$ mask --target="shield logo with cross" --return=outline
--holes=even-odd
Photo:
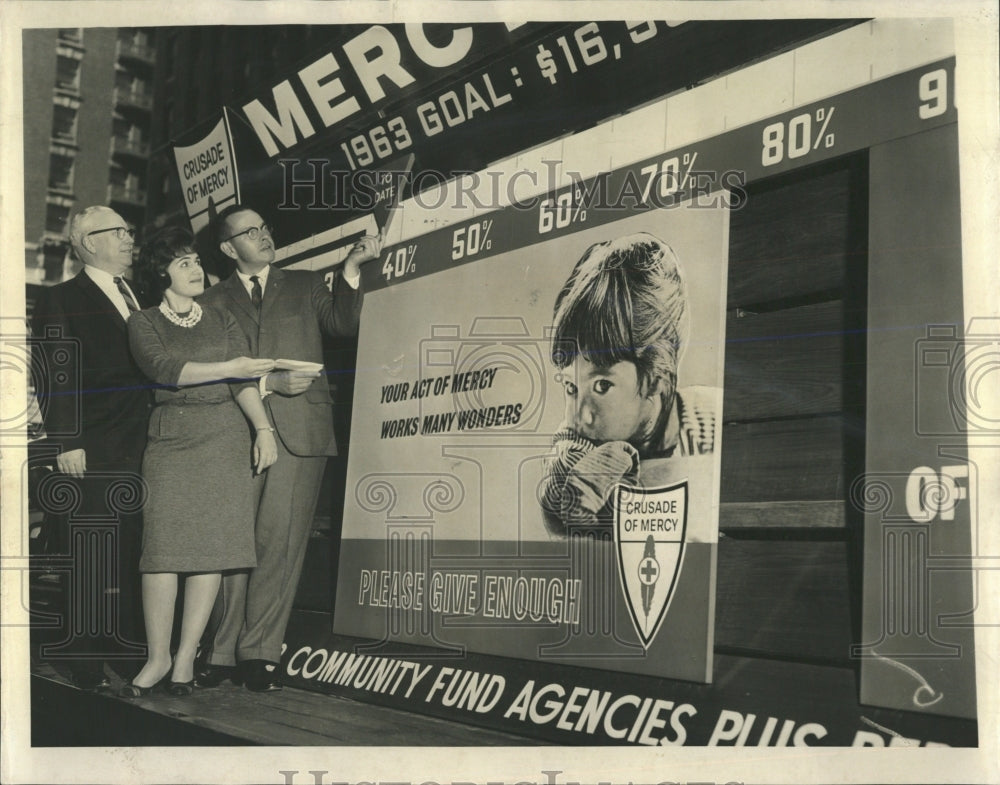
[[[616,490],[614,530],[620,581],[630,615],[644,649],[650,646],[666,614],[678,581],[684,548],[687,518],[688,484],[686,480],[669,486],[649,489],[619,485]]]

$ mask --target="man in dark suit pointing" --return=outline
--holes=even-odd
[[[332,402],[326,377],[318,373],[273,372],[260,380],[260,391],[277,434],[279,458],[260,479],[255,534],[258,565],[250,572],[225,576],[217,609],[217,630],[197,679],[201,686],[215,686],[227,677],[257,692],[280,689],[277,665],[309,538],[327,457],[338,454],[333,427]],[[330,291],[320,273],[271,267],[276,252],[269,228],[257,211],[235,204],[222,211],[215,220],[216,239],[222,252],[235,261],[237,271],[202,295],[201,305],[223,308],[232,313],[247,336],[253,356],[323,363],[322,336],[354,335],[357,331],[362,301],[359,264],[380,254],[381,237],[365,237],[351,250]]]
[[[100,526],[113,525],[112,550],[86,549],[87,536],[74,536],[64,544],[75,557],[75,572],[66,591],[67,640],[51,648],[52,656],[69,661],[73,680],[82,689],[99,690],[111,687],[103,668],[104,660],[142,659],[142,624],[138,559],[141,536],[141,462],[151,401],[147,381],[130,356],[126,325],[127,317],[141,305],[124,275],[132,265],[133,232],[121,216],[109,208],[95,205],[80,212],[71,220],[70,241],[83,266],[77,277],[46,290],[35,307],[33,330],[50,369],[63,368],[68,373],[50,373],[41,407],[49,445],[58,451],[55,468],[75,487],[75,506],[69,513],[70,524],[91,521]],[[57,354],[68,346],[74,367],[68,368]],[[117,618],[108,614],[117,596]],[[108,635],[108,624],[117,626]]]

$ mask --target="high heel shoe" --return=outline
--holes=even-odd
[[[119,691],[118,696],[124,698],[132,699],[146,697],[152,694],[153,692],[167,684],[169,677],[169,673],[152,686],[144,687],[136,685],[132,682],[125,684]]]
[[[194,679],[184,682],[170,681],[166,688],[167,693],[172,696],[182,697],[191,695],[194,690]]]

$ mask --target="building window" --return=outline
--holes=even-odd
[[[111,169],[109,173],[109,181],[112,186],[120,187],[124,187],[127,179],[127,174],[125,170],[116,167]]]
[[[115,87],[126,92],[132,92],[134,86],[135,78],[129,71],[120,70],[115,73]]]
[[[50,155],[49,172],[49,188],[62,191],[72,191],[73,185],[74,162],[73,158],[63,155],[54,153]]]
[[[120,89],[130,93],[147,94],[149,91],[149,82],[126,70],[117,70],[115,78],[115,86]]]
[[[144,142],[142,129],[137,125],[121,118],[114,118],[112,128],[113,138],[119,140],[141,146]]]
[[[150,64],[155,60],[152,37],[148,31],[128,28],[119,30],[117,49],[118,57],[126,57]]]
[[[59,56],[57,59],[56,86],[62,89],[75,91],[79,91],[80,61],[75,59]]]
[[[75,142],[76,138],[77,113],[76,109],[66,106],[54,105],[53,110],[53,117],[52,136],[57,139]]]

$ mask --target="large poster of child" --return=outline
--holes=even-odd
[[[372,640],[372,650],[389,641],[710,682],[718,511],[728,234],[726,198],[702,198],[652,210],[606,211],[551,232],[525,233],[523,213],[510,208],[474,225],[489,233],[489,253],[470,254],[453,264],[425,265],[398,283],[369,265],[360,335],[334,630]],[[460,229],[418,239],[418,259],[451,251]]]

